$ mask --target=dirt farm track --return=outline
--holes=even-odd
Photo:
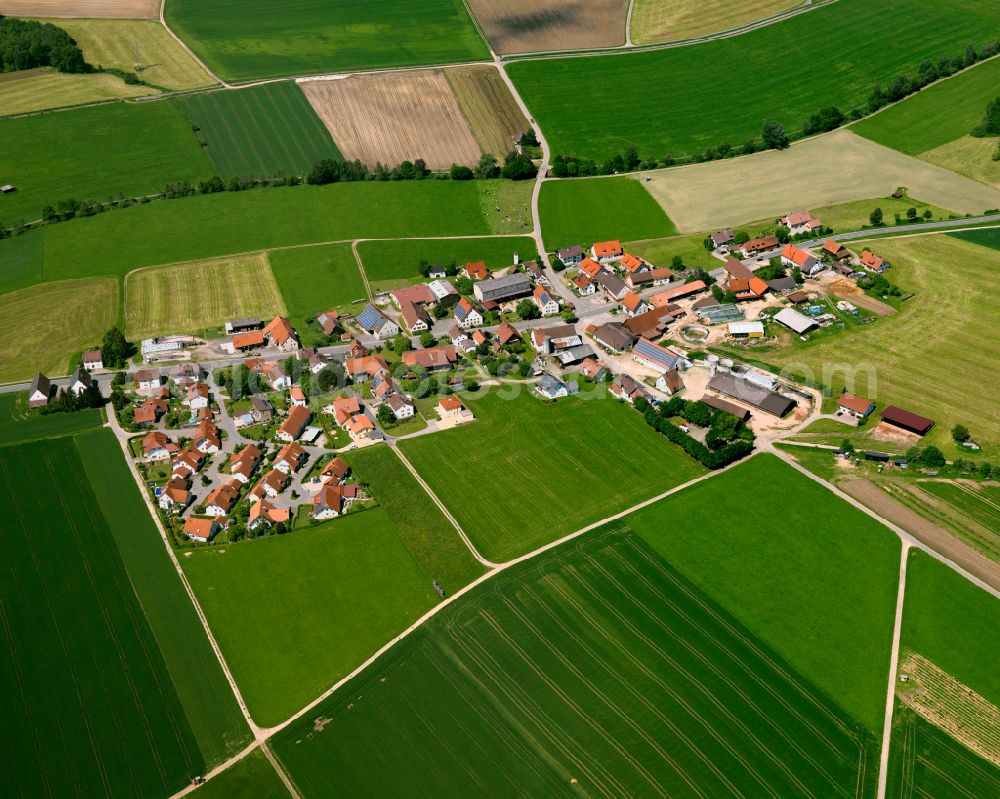
[[[438,69],[390,74],[357,75],[342,79],[301,81],[299,85],[326,126],[344,157],[350,160],[358,159],[372,167],[377,162],[393,166],[405,160],[423,159],[430,169],[446,169],[455,163],[474,166],[482,153],[443,72]]]
[[[160,0],[0,0],[0,14],[20,17],[138,19],[159,19]]]

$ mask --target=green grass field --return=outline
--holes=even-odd
[[[759,455],[740,466],[629,516],[625,521],[673,566],[737,618],[836,703],[873,732],[881,731],[898,576],[900,544],[891,532],[771,455]]]
[[[1000,601],[949,568],[919,551],[912,551],[909,557],[901,644],[902,650],[916,651],[996,705],[1000,705],[1000,675],[995,667],[995,653],[1000,622]]]
[[[52,280],[93,275],[123,275],[135,268],[204,259],[293,245],[373,237],[443,236],[482,235],[492,232],[481,209],[476,182],[410,181],[389,183],[371,182],[277,188],[194,196],[173,201],[157,202],[34,230],[22,237],[0,241],[0,266],[14,261],[20,270]],[[42,236],[43,246],[24,247],[22,238]],[[7,247],[13,243],[17,255],[7,258]]]
[[[45,416],[36,411],[31,411],[27,404],[27,392],[0,394],[0,446],[71,435],[100,427],[103,423],[103,412],[98,409],[89,409],[74,413],[62,413]]]
[[[745,35],[667,50],[596,57],[520,61],[507,67],[534,118],[539,122],[555,154],[570,154],[603,160],[633,144],[643,159],[690,154],[725,143],[738,147],[751,137],[760,140],[762,124],[771,118],[780,121],[788,131],[799,131],[807,116],[833,104],[845,112],[865,103],[876,81],[886,85],[901,73],[915,74],[922,59],[959,56],[970,41],[980,45],[991,39],[1000,26],[1000,7],[966,0],[940,0],[916,15],[906,4],[844,0]],[[815,62],[818,46],[823,54],[823,69],[797,68]]]
[[[987,527],[1000,539],[1000,487],[981,484],[973,486],[950,481],[927,480],[918,483],[920,490],[930,494],[953,509],[967,520]]]
[[[208,74],[157,20],[101,19],[57,19],[49,21],[68,32],[81,48],[88,63],[106,68],[114,68],[134,73],[147,84],[171,90],[181,90],[212,85],[214,81]]]
[[[128,275],[125,282],[125,334],[131,340],[140,340],[149,336],[186,332],[194,333],[217,328],[221,336],[223,323],[230,319],[251,317],[272,318],[287,311],[266,257],[262,252],[248,255],[141,269]]]
[[[995,58],[934,85],[879,113],[852,126],[855,133],[910,155],[918,155],[969,134],[985,115],[987,103],[997,95],[997,87],[1000,82],[1000,58]]]
[[[49,68],[39,68],[25,71],[0,74],[0,112],[4,116],[30,113],[47,109],[62,108],[125,98],[156,94],[157,90],[143,86],[129,86],[116,75],[104,73],[92,74],[74,74],[58,72]]]
[[[703,468],[672,443],[648,428],[640,415],[614,399],[574,399],[544,405],[519,387],[514,399],[494,392],[479,399],[465,398],[478,420],[459,428],[399,443],[402,450],[488,560],[501,561],[518,556],[701,474]],[[502,486],[503,490],[483,490],[484,486]]]
[[[1000,227],[986,228],[965,231],[948,234],[952,237],[995,250],[1000,250]]]
[[[176,0],[166,6],[167,23],[214,70],[227,79],[234,80],[380,67],[446,63],[488,58],[488,52],[461,0],[426,0],[417,6],[406,0],[383,0],[377,4],[359,3],[348,0],[301,0],[290,7],[277,6],[266,0]]]
[[[3,739],[6,754],[0,767],[6,792],[14,796],[99,796],[139,797],[173,794],[203,770],[204,763],[169,674],[100,509],[96,505],[81,461],[71,438],[0,448],[0,474],[6,487],[0,501],[5,522],[0,530],[5,552],[0,590],[3,623],[0,634],[0,684],[4,685]]]
[[[595,241],[650,239],[670,236],[676,233],[675,227],[665,212],[638,181],[624,177],[548,181],[542,185],[539,212],[545,245],[550,251],[578,243],[586,247]]]
[[[202,549],[181,561],[256,722],[265,726],[279,723],[319,695],[437,602],[431,583],[400,540],[395,526],[382,509],[373,509],[320,525],[301,527],[291,534]]]
[[[461,266],[469,262],[484,261],[490,269],[509,267],[513,262],[513,253],[519,252],[523,261],[537,258],[535,241],[528,237],[511,237],[509,238],[483,239],[370,241],[360,243],[358,248],[368,279],[376,289],[396,287],[420,279],[419,263],[422,258],[432,264],[446,265],[453,262]]]
[[[289,793],[272,766],[261,751],[257,750],[210,780],[192,795],[198,799],[289,799]]]
[[[998,321],[998,310],[990,295],[990,282],[1000,265],[1000,252],[947,235],[873,241],[871,247],[893,265],[886,278],[915,296],[904,304],[900,312],[880,320],[877,325],[851,331],[849,335],[839,335],[757,354],[758,360],[788,368],[793,375],[804,375],[837,391],[846,384],[852,392],[873,398],[879,405],[894,404],[932,419],[937,423],[922,443],[938,445],[950,459],[960,454],[949,433],[955,423],[965,424],[984,449],[975,455],[982,460],[992,458],[1000,444],[1000,418],[990,410],[1000,371],[1000,346],[993,337],[981,337],[977,331],[994,328]],[[970,453],[963,448],[960,455],[967,457]]]
[[[14,119],[0,119],[0,170],[5,182],[16,185],[17,192],[0,197],[0,218],[8,227],[20,219],[30,221],[41,218],[42,207],[68,198],[104,201],[121,193],[132,196],[162,191],[166,183],[204,178],[211,174],[211,167],[200,149],[182,110],[171,100],[133,105],[117,104]]]
[[[395,525],[400,539],[424,573],[432,580],[437,579],[447,593],[453,593],[482,574],[484,569],[473,557],[452,526],[396,455],[386,446],[366,448],[350,453],[346,457],[354,472],[355,478],[367,485],[390,521]]]
[[[68,280],[33,286],[0,295],[0,319],[17,330],[17,335],[6,336],[0,343],[0,382],[27,380],[40,371],[53,377],[70,373],[75,364],[70,365],[70,359],[87,347],[97,344],[104,333],[118,321],[119,291],[117,281],[101,278],[90,278],[81,280]]]
[[[445,796],[873,796],[878,767],[875,742],[760,641],[657,557],[639,538],[619,529],[605,529],[488,581],[468,597],[448,607],[343,689],[276,737],[275,749],[303,797]]]
[[[320,159],[342,158],[328,131],[296,84],[292,82],[278,82],[235,91],[226,90],[188,95],[180,100],[193,124],[199,128],[198,135],[217,174],[224,177],[236,176],[303,175]]]
[[[222,762],[250,741],[250,732],[194,608],[168,556],[167,551],[126,463],[117,440],[110,430],[102,429],[77,436],[75,440],[87,480],[121,556],[123,564],[159,647],[196,741],[208,766]]]
[[[950,799],[980,799],[984,797],[1000,795],[1000,770],[965,747],[942,730],[922,718],[912,710],[897,702],[894,713],[886,796],[890,799],[906,799],[910,797],[938,797]]]
[[[272,251],[267,254],[271,269],[289,313],[296,324],[312,320],[317,313],[348,304],[366,297],[365,289],[356,260],[349,244],[333,244]]]

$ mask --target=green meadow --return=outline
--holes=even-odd
[[[304,175],[318,159],[342,157],[325,126],[316,114],[303,93],[295,82],[277,82],[234,91],[226,90],[193,94],[180,98],[181,102],[193,124],[216,173],[224,178],[236,176]]]
[[[289,794],[275,770],[259,748],[210,780],[193,795],[198,799],[289,799]]]
[[[378,288],[395,286],[421,278],[418,265],[422,259],[432,264],[445,265],[453,262],[461,266],[469,262],[484,261],[489,269],[509,267],[513,262],[513,253],[518,252],[523,260],[537,259],[534,240],[528,237],[510,237],[505,238],[437,240],[389,240],[361,242],[358,247],[368,280]]]
[[[772,455],[760,454],[741,465],[626,517],[626,522],[668,562],[770,646],[796,670],[872,732],[881,731],[898,577],[900,544],[893,533]]]
[[[300,0],[291,6],[262,0],[173,0],[166,7],[167,24],[215,71],[229,80],[235,80],[382,67],[431,64],[486,59],[489,54],[462,0],[423,0],[418,5],[406,0],[381,0],[377,3],[359,3],[352,0]]]
[[[135,104],[117,104],[16,118],[0,119],[0,172],[4,182],[14,184],[18,191],[0,197],[0,220],[9,227],[19,220],[33,221],[41,217],[43,207],[66,199],[106,201],[122,193],[127,197],[161,192],[167,183],[205,178],[212,174],[211,166],[201,150],[184,113],[175,102],[167,100]]]
[[[625,177],[548,181],[542,185],[539,213],[546,248],[550,250],[577,244],[587,247],[595,241],[652,239],[671,236],[677,232],[674,225],[662,208],[637,180]]]
[[[1000,6],[968,0],[942,0],[921,7],[920,14],[904,3],[874,3],[864,0],[843,0],[741,36],[665,50],[600,56],[516,61],[507,70],[556,154],[605,159],[634,145],[642,158],[689,155],[727,142],[737,148],[750,138],[760,139],[763,122],[774,119],[782,123],[788,132],[799,132],[807,116],[833,104],[845,112],[865,103],[876,81],[888,85],[899,74],[915,74],[922,59],[960,56],[969,42],[979,45],[995,38],[1000,26]]]
[[[516,397],[502,396],[503,389],[478,399],[464,398],[477,421],[430,436],[401,441],[400,448],[486,558],[496,561],[511,559],[704,473],[700,465],[646,425],[641,416],[623,403],[609,398],[572,398],[548,404],[528,395],[526,386],[515,386]]]
[[[74,413],[63,413],[44,416],[37,411],[29,410],[27,392],[0,394],[0,446],[51,438],[56,438],[99,428],[104,422],[103,412],[99,409],[89,409]]]
[[[293,323],[299,325],[313,319],[318,313],[344,305],[366,297],[364,284],[350,245],[345,243],[291,248],[271,251],[267,254],[271,268]]]
[[[761,641],[664,562],[641,539],[619,526],[593,533],[495,577],[445,609],[324,702],[276,736],[273,746],[303,797],[443,796],[873,796],[878,767],[877,741]]]

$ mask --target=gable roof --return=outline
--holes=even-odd
[[[424,284],[416,284],[391,291],[390,294],[399,306],[401,307],[406,303],[418,304],[435,302],[436,298],[428,285]]]
[[[284,433],[293,437],[297,438],[308,422],[311,414],[310,410],[305,406],[294,406],[290,411],[288,416],[279,428],[279,432]]]
[[[264,336],[273,338],[277,345],[282,345],[290,338],[295,338],[295,333],[288,319],[281,316],[276,316],[262,331]]]
[[[800,267],[810,267],[816,263],[816,259],[806,251],[789,243],[787,243],[781,252],[781,257],[791,260],[794,264]]]
[[[616,240],[601,242],[595,242],[593,245],[593,251],[596,257],[606,257],[620,255],[623,251],[620,241]]]
[[[360,327],[371,333],[377,333],[386,325],[392,322],[384,313],[373,305],[369,303],[361,313],[357,317],[357,321]]]
[[[682,359],[680,355],[643,337],[634,345],[633,354],[636,355],[661,366],[666,370],[674,369]]]
[[[592,280],[597,274],[605,271],[603,266],[595,261],[588,257],[583,259],[579,264],[579,271]]]
[[[837,400],[838,406],[845,407],[857,413],[868,414],[874,407],[874,403],[870,400],[866,398],[858,396],[848,392],[843,392]]]
[[[753,276],[753,272],[740,261],[735,258],[728,258],[723,267],[726,273],[733,279],[746,280],[750,280]]]
[[[519,331],[512,325],[505,321],[500,324],[496,332],[497,338],[501,344],[505,344],[512,340],[519,341],[521,337]]]

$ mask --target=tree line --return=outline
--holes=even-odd
[[[754,434],[744,422],[731,414],[713,409],[699,401],[690,401],[676,396],[656,407],[643,396],[635,400],[634,407],[641,414],[648,425],[682,448],[689,455],[711,470],[722,468],[750,454],[753,450]],[[676,416],[680,416],[692,424],[709,428],[705,444],[682,431],[671,419]]]

